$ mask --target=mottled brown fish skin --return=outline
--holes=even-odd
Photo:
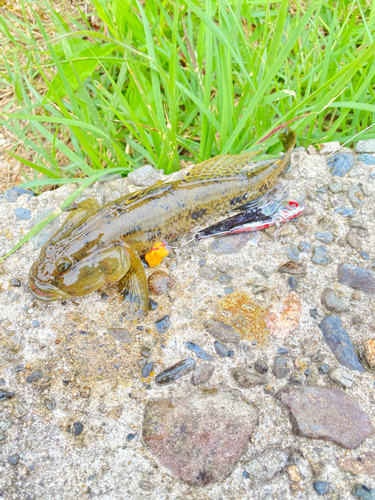
[[[31,268],[29,281],[31,292],[40,300],[53,300],[90,293],[108,282],[118,282],[120,289],[125,296],[137,302],[137,296],[147,294],[147,285],[139,255],[145,254],[158,242],[162,240],[169,242],[211,217],[237,208],[267,192],[274,186],[289,164],[295,141],[295,134],[287,129],[282,139],[287,151],[281,158],[268,165],[249,164],[252,158],[250,154],[217,157],[193,168],[182,180],[163,183],[131,194],[88,212],[73,216],[43,248],[39,257]],[[91,208],[86,206],[86,212]]]

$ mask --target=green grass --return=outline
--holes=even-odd
[[[11,153],[35,171],[34,176],[27,175],[23,185],[39,192],[42,186],[93,180],[112,169],[126,173],[148,162],[168,174],[178,169],[181,160],[200,161],[222,153],[238,153],[251,150],[276,127],[293,119],[299,146],[336,140],[344,142],[373,123],[375,116],[375,0],[326,0],[265,2],[256,0],[157,0],[145,3],[138,0],[93,0],[91,11],[100,18],[99,27],[92,28],[92,15],[62,16],[45,0],[28,4],[22,0],[22,13],[14,14],[10,9],[0,20],[0,41],[4,48],[0,68],[0,87],[14,89],[14,98],[0,114],[0,120],[22,143],[22,154],[14,147]],[[275,136],[265,142],[269,154],[277,154],[281,147]],[[359,138],[375,138],[375,132],[370,129]]]

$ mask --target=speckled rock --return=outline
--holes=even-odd
[[[209,251],[216,255],[223,255],[236,254],[250,241],[254,243],[257,241],[257,236],[253,233],[241,233],[241,234],[225,236],[216,239],[210,244]]]
[[[128,174],[128,178],[131,183],[138,187],[148,187],[153,185],[164,177],[163,175],[163,171],[159,171],[155,169],[150,165],[145,165],[141,167]]]
[[[351,473],[355,475],[361,474],[370,475],[375,475],[375,452],[368,452],[355,458],[353,457],[344,457],[339,460],[339,464],[342,469]]]
[[[231,372],[233,377],[238,383],[241,387],[246,388],[250,388],[254,386],[260,385],[264,385],[266,382],[265,378],[255,373],[249,371],[241,367],[235,367]]]
[[[209,334],[210,333],[214,338],[220,342],[227,343],[238,343],[241,339],[240,335],[234,331],[232,327],[214,319],[210,319],[205,322],[204,326]]]
[[[322,155],[330,154],[336,152],[340,147],[340,143],[337,141],[333,141],[329,142],[320,144],[320,148],[319,153]]]
[[[107,328],[108,333],[113,337],[120,342],[127,344],[131,343],[132,341],[132,337],[128,330],[127,329],[117,328]]]
[[[277,358],[276,356],[273,366],[272,371],[274,375],[277,379],[282,379],[286,377],[290,372],[290,368],[288,367],[287,360],[282,356],[278,356]]]
[[[369,139],[365,140],[359,140],[356,145],[355,148],[355,152],[360,153],[375,153],[375,139]]]
[[[359,252],[362,250],[362,243],[360,239],[353,230],[349,230],[345,237],[346,241],[350,247]]]
[[[354,165],[354,157],[350,154],[338,153],[328,159],[327,164],[331,169],[331,175],[343,177]]]
[[[196,367],[196,368],[193,373],[191,381],[193,385],[198,385],[206,382],[210,379],[214,372],[215,368],[215,366],[210,364],[206,364]]]
[[[361,409],[354,399],[338,389],[326,387],[298,387],[294,386],[282,388],[275,396],[289,408],[293,433],[299,436],[332,441],[345,448],[352,449],[356,448],[369,436],[373,433],[374,429],[370,419]]]
[[[274,337],[278,339],[284,339],[299,326],[301,315],[301,301],[297,294],[292,291],[283,301],[280,307],[274,307],[270,309],[270,313],[266,319],[267,326]]]
[[[351,187],[350,187],[348,191],[348,198],[354,208],[359,209],[363,207],[365,203],[364,198],[363,200],[364,195],[359,186],[355,185]]]
[[[375,158],[373,155],[366,153],[364,153],[360,155],[359,154],[358,161],[360,161],[367,165],[374,165],[375,163]]]
[[[371,489],[366,486],[362,484],[357,484],[353,486],[352,494],[354,497],[359,498],[363,500],[375,500],[375,488]]]
[[[264,450],[263,452],[256,455],[246,464],[246,470],[249,475],[249,479],[251,484],[267,483],[271,480],[278,474],[280,474],[287,466],[291,455],[290,449],[286,448],[271,447]]]
[[[340,313],[344,311],[348,308],[347,304],[340,298],[332,288],[326,287],[323,291],[320,297],[322,305],[326,307],[330,311],[337,313]]]
[[[150,275],[148,279],[149,291],[153,294],[158,295],[162,295],[169,292],[176,284],[176,280],[162,270],[157,270]]]
[[[353,374],[343,367],[339,367],[331,371],[329,375],[331,380],[338,384],[339,385],[346,388],[352,388],[354,384]]]
[[[307,270],[305,264],[293,262],[288,262],[284,264],[278,269],[278,272],[283,273],[294,275],[301,275],[306,274]]]
[[[361,291],[369,295],[375,295],[375,272],[365,268],[359,267],[347,263],[343,263],[338,265],[337,272],[338,281],[342,284],[344,284],[350,287]]]
[[[319,232],[315,232],[315,238],[325,244],[329,244],[333,242],[334,236],[329,232],[325,232],[317,231]]]
[[[367,362],[370,368],[375,368],[375,339],[366,339],[364,343],[364,354]]]
[[[339,362],[348,369],[363,372],[364,370],[357,357],[348,334],[339,317],[334,315],[328,315],[318,324],[321,330],[325,341]]]
[[[312,262],[316,264],[322,265],[326,265],[330,263],[330,258],[329,254],[327,250],[324,246],[318,246],[314,248],[312,258]]]
[[[223,387],[207,389],[198,389],[189,395],[172,401],[171,399],[147,402],[145,412],[143,428],[143,438],[150,451],[161,464],[180,479],[190,484],[200,486],[220,481],[227,477],[244,451],[258,421],[258,412],[253,404],[245,398],[241,392]]]

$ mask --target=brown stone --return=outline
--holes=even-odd
[[[301,301],[297,294],[292,291],[284,300],[279,309],[275,307],[271,308],[270,313],[266,320],[267,326],[274,337],[278,339],[284,339],[299,326],[301,314]]]
[[[237,381],[240,386],[244,388],[249,388],[254,386],[261,385],[265,384],[266,382],[265,378],[260,375],[251,372],[241,367],[236,368],[232,369],[232,374],[233,378]]]
[[[208,319],[204,325],[206,329],[214,338],[220,342],[225,343],[238,343],[241,339],[240,335],[234,331],[232,327],[223,323],[223,322],[212,319]]]
[[[363,455],[356,458],[352,457],[347,457],[340,460],[339,464],[342,469],[351,473],[355,475],[360,474],[375,475],[375,453],[369,452]]]
[[[375,368],[375,339],[369,339],[364,342],[364,355],[365,353],[366,360],[370,368]]]
[[[359,252],[362,251],[362,243],[361,241],[355,233],[354,231],[350,230],[349,231],[346,235],[346,241],[350,247]]]
[[[157,295],[161,295],[168,292],[176,285],[176,281],[168,274],[161,270],[157,270],[150,275],[148,279],[148,284],[150,293]]]
[[[215,369],[214,365],[208,364],[204,364],[199,366],[194,370],[191,381],[193,385],[198,385],[207,382],[211,377]]]
[[[220,481],[227,477],[243,453],[258,421],[258,412],[254,404],[249,401],[239,390],[231,389],[224,386],[211,388],[197,389],[188,396],[181,398],[150,401],[146,403],[143,427],[143,438],[149,449],[159,462],[180,479],[190,484],[201,486]]]
[[[367,437],[373,433],[374,429],[370,419],[362,410],[355,400],[343,392],[335,388],[315,386],[311,387],[284,387],[275,396],[290,409],[290,419],[294,434],[299,436],[332,441],[345,448],[353,449],[358,447]]]
[[[306,265],[301,263],[289,262],[287,262],[277,270],[281,273],[285,273],[293,275],[297,275],[306,274],[307,270],[306,269]]]
[[[131,343],[132,341],[132,337],[128,330],[120,328],[107,328],[108,333],[114,337],[117,340],[123,343]]]

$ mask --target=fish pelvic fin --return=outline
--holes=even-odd
[[[198,181],[210,180],[222,178],[231,178],[242,174],[246,175],[243,170],[252,160],[255,157],[259,154],[259,151],[255,152],[252,152],[233,155],[226,154],[217,156],[201,163],[193,167],[184,177],[181,182],[183,184]]]
[[[141,259],[137,253],[127,245],[125,245],[131,260],[130,270],[118,281],[118,290],[123,297],[126,303],[128,312],[139,319],[143,318],[146,314],[149,308],[149,297],[147,277],[146,277]]]

